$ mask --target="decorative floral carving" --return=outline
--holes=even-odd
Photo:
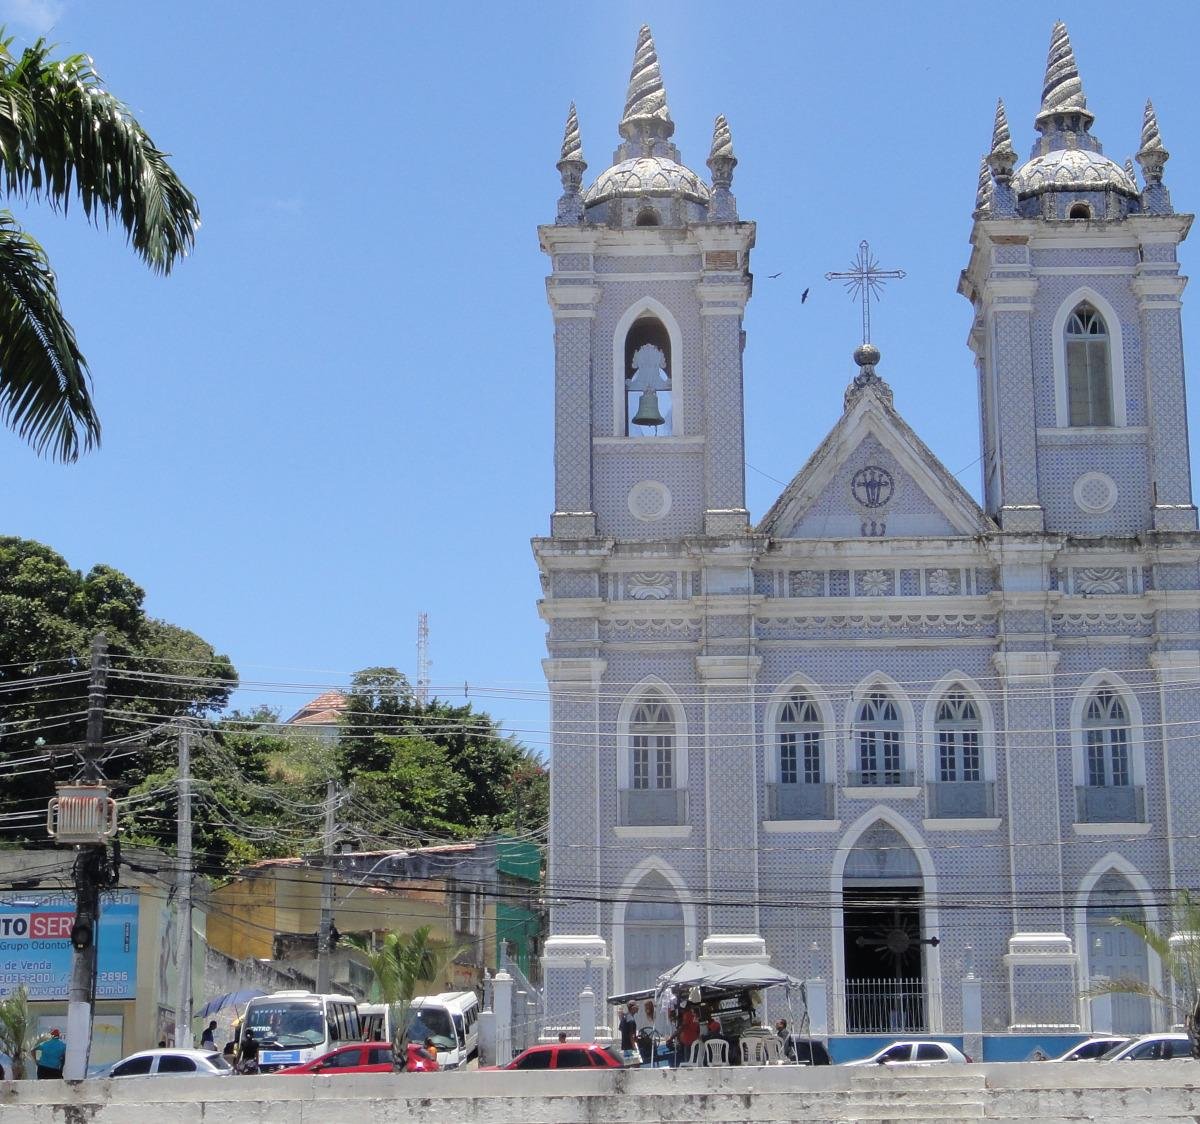
[[[927,572],[927,592],[937,595],[947,595],[957,592],[958,582],[958,575],[945,568],[939,568]]]
[[[672,598],[674,591],[674,575],[666,572],[645,572],[629,574],[626,585],[627,597],[636,600],[655,600]]]
[[[1080,568],[1074,572],[1074,592],[1089,594],[1110,594],[1124,591],[1125,581],[1125,574],[1122,569],[1115,567]]]
[[[883,570],[872,570],[859,573],[857,577],[857,583],[860,594],[870,596],[883,596],[891,593],[892,577],[891,573]]]
[[[824,595],[825,589],[825,577],[823,572],[812,570],[805,570],[790,573],[790,587],[791,595],[795,597],[811,597]]]

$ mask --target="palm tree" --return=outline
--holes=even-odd
[[[71,200],[76,198],[90,222],[120,222],[135,253],[157,272],[165,274],[191,248],[200,219],[196,201],[129,110],[106,90],[87,55],[50,58],[51,46],[41,39],[14,56],[10,39],[0,39],[0,165],[7,194],[23,199],[44,201],[65,213]],[[59,302],[56,280],[44,251],[7,210],[0,210],[0,420],[41,453],[69,462],[99,442],[100,426],[91,398],[88,368]]]
[[[388,931],[376,945],[369,936],[357,934],[346,937],[347,943],[364,953],[373,975],[372,1000],[387,1004],[391,1010],[394,1043],[398,1050],[404,1037],[405,1021],[401,1017],[422,984],[432,984],[457,952],[444,942],[430,939],[431,926],[422,926],[409,933]]]
[[[1187,890],[1180,890],[1172,903],[1169,930],[1160,930],[1132,917],[1115,917],[1115,921],[1140,939],[1159,957],[1165,975],[1174,985],[1163,992],[1137,977],[1123,977],[1097,981],[1085,994],[1089,996],[1108,994],[1128,994],[1142,996],[1162,1004],[1175,1015],[1175,1021],[1183,1025],[1190,1038],[1193,1056],[1200,1059],[1200,900]]]
[[[8,1055],[12,1062],[13,1079],[22,1080],[25,1076],[25,1059],[30,1053],[35,1043],[35,1025],[28,1001],[27,991],[23,983],[9,996],[0,1000],[0,1051]]]

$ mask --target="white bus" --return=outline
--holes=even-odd
[[[437,1048],[439,1069],[455,1069],[465,1065],[468,1059],[478,1054],[478,1019],[481,1009],[475,992],[466,991],[414,997],[409,1010],[404,1036],[410,1041],[422,1042],[429,1037]]]
[[[316,994],[305,991],[281,991],[249,1000],[243,1013],[238,1039],[249,1029],[259,1046],[259,1066],[261,1071],[268,1072],[309,1061],[345,1043],[359,1041],[361,1034],[356,1000],[350,996],[338,994]]]

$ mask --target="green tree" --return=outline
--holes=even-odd
[[[0,1052],[7,1054],[12,1061],[13,1079],[22,1081],[26,1076],[26,1058],[31,1056],[31,1052],[36,1042],[35,1022],[29,1005],[27,989],[22,983],[11,995],[0,999]]]
[[[86,54],[51,58],[51,47],[42,38],[16,55],[10,38],[0,41],[0,156],[7,193],[23,200],[40,200],[63,212],[76,199],[91,222],[119,222],[134,252],[156,272],[166,274],[191,247],[199,220],[198,204],[127,107],[107,91]],[[91,397],[88,367],[60,303],[55,277],[42,246],[21,228],[10,211],[0,209],[0,418],[38,451],[69,462],[100,441],[100,426]]]
[[[1193,1057],[1200,1058],[1200,900],[1187,890],[1180,890],[1171,904],[1169,926],[1159,929],[1133,917],[1118,917],[1113,919],[1140,939],[1160,958],[1165,978],[1175,985],[1161,991],[1143,980],[1131,977],[1097,981],[1086,994],[1093,996],[1107,994],[1128,994],[1142,996],[1161,1004],[1174,1013],[1174,1021],[1183,1024],[1190,1038]]]
[[[54,778],[69,775],[64,769],[51,774],[41,748],[83,741],[91,637],[103,630],[109,642],[110,660],[105,740],[140,736],[174,717],[200,718],[224,708],[238,677],[232,663],[196,634],[148,616],[143,609],[144,591],[131,578],[106,565],[95,566],[86,575],[72,569],[58,553],[40,543],[13,537],[0,537],[0,681],[5,701],[0,738],[5,751],[0,766],[0,811],[27,811],[54,795]],[[174,757],[173,740],[169,749],[134,747],[111,757],[103,766],[107,777],[123,786],[134,786]],[[28,835],[41,836],[34,817]],[[5,762],[26,761],[25,765],[4,769]]]
[[[371,1001],[386,1003],[390,1008],[394,1044],[398,1052],[403,1048],[407,1021],[404,1015],[412,999],[426,990],[436,990],[439,977],[457,952],[447,944],[430,938],[430,926],[421,926],[410,933],[388,932],[377,943],[367,934],[357,934],[346,937],[347,943],[364,954],[373,977]]]

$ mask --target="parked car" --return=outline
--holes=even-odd
[[[1153,1060],[1163,1060],[1192,1057],[1191,1044],[1187,1034],[1175,1032],[1147,1034],[1130,1039],[1125,1043],[1110,1050],[1101,1057],[1102,1061]]]
[[[219,1076],[229,1076],[234,1072],[228,1061],[218,1052],[210,1050],[158,1048],[136,1052],[115,1063],[106,1071],[102,1071],[101,1076],[116,1078],[190,1076],[202,1075]]]
[[[964,1064],[973,1060],[954,1045],[946,1041],[910,1040],[894,1042],[868,1057],[844,1063],[850,1066],[893,1065],[908,1066],[947,1063]]]
[[[279,1070],[279,1074],[309,1074],[318,1073],[332,1075],[359,1073],[394,1072],[394,1057],[392,1044],[384,1041],[369,1041],[339,1047],[305,1063]]]
[[[1095,1036],[1082,1041],[1060,1056],[1047,1060],[1058,1061],[1096,1060],[1109,1051],[1130,1042],[1129,1036],[1117,1035]]]
[[[591,1043],[568,1042],[535,1045],[525,1050],[505,1066],[493,1068],[509,1070],[532,1070],[597,1068],[620,1069],[625,1068],[625,1062],[620,1052],[612,1047]]]

